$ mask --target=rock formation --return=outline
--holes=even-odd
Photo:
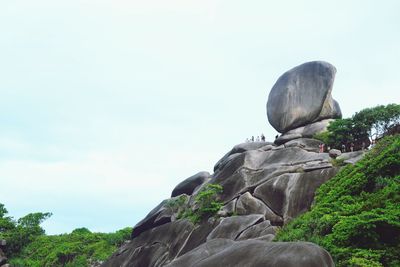
[[[314,134],[325,130],[331,119],[341,118],[341,111],[339,105],[331,96],[336,70],[334,66],[326,62],[318,61],[305,63],[290,70],[283,74],[277,81],[271,90],[268,98],[267,107],[267,113],[269,122],[278,132],[283,133],[287,140],[302,137],[310,137]]]
[[[176,186],[170,199],[163,201],[134,227],[131,240],[125,244],[105,262],[103,266],[286,266],[322,267],[334,265],[329,253],[317,245],[305,242],[287,243],[272,242],[278,229],[295,217],[310,209],[316,189],[323,183],[335,175],[340,168],[332,165],[332,159],[328,153],[318,153],[321,141],[302,137],[309,128],[328,119],[340,116],[340,107],[331,97],[332,84],[336,70],[331,64],[323,62],[310,62],[290,70],[281,77],[273,88],[268,100],[268,117],[272,125],[281,132],[296,136],[296,138],[281,138],[281,144],[265,142],[253,142],[240,144],[234,147],[215,164],[213,174],[202,172],[188,178]],[[223,192],[219,194],[219,200],[224,204],[215,216],[193,223],[181,214],[183,210],[196,211],[196,200],[203,189],[210,184],[220,184],[223,188]],[[337,153],[333,156],[355,162],[360,158],[360,154],[343,153],[340,157]]]

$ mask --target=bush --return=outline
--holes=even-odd
[[[217,184],[207,184],[197,195],[193,206],[196,208],[187,207],[184,209],[179,209],[183,211],[178,215],[178,218],[184,218],[188,219],[195,224],[203,220],[213,216],[220,210],[223,205],[223,202],[219,201],[219,194],[223,192],[222,186]]]
[[[199,216],[202,218],[206,217],[210,217],[217,213],[223,205],[223,203],[219,201],[218,200],[218,194],[223,192],[223,189],[221,185],[215,184],[208,184],[196,197],[196,202],[199,206],[198,211]]]

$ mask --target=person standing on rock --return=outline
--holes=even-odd
[[[260,137],[258,135],[256,138],[256,142],[259,142],[260,141]]]
[[[254,142],[254,136],[252,136],[251,139],[252,142]]]
[[[323,143],[319,145],[319,153],[323,153],[324,152],[325,144],[323,144]]]
[[[350,151],[353,152],[354,150],[354,145],[353,141],[350,145]]]
[[[342,149],[342,153],[345,153],[346,151],[346,147],[343,143],[341,147]]]
[[[265,142],[265,137],[262,132],[261,137],[261,141],[264,142]]]

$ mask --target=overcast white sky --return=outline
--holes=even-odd
[[[233,146],[250,136],[262,133],[271,141],[276,133],[267,122],[265,106],[270,89],[281,74],[292,67],[311,60],[325,60],[335,65],[338,70],[332,96],[340,103],[344,116],[348,117],[365,107],[400,102],[399,84],[400,40],[400,1],[316,1],[149,0],[71,0],[65,1],[43,0],[1,0],[0,5],[0,203],[4,203],[12,216],[17,218],[30,212],[41,211],[55,214],[43,224],[49,234],[68,232],[78,227],[87,227],[93,231],[114,231],[127,226],[133,226],[161,201],[168,197],[176,184],[199,171],[212,171],[214,163]]]

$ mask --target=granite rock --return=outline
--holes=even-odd
[[[336,70],[334,66],[326,62],[320,61],[314,61],[302,64],[284,73],[277,81],[271,90],[268,98],[267,107],[267,113],[270,124],[280,133],[285,133],[290,130],[318,121],[331,118],[341,118],[341,113],[339,104],[333,100],[331,93],[334,81]]]

